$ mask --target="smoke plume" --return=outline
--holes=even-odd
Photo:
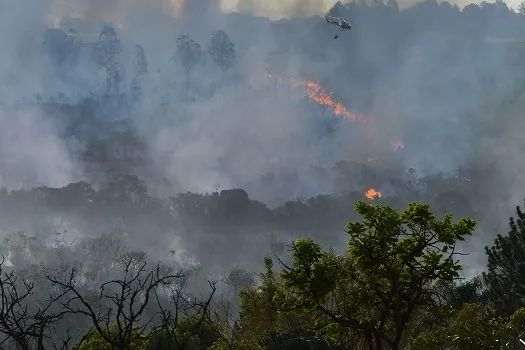
[[[0,0],[0,185],[7,188],[59,187],[83,179],[97,186],[104,182],[101,173],[134,171],[147,181],[149,192],[167,196],[186,191],[209,192],[219,189],[244,188],[252,198],[274,207],[288,200],[324,194],[365,193],[369,187],[383,193],[383,199],[401,195],[394,182],[411,168],[419,179],[433,177],[458,178],[458,173],[468,168],[477,191],[458,190],[468,197],[477,216],[484,218],[482,229],[489,238],[521,198],[525,164],[520,153],[524,146],[520,132],[524,77],[522,34],[525,21],[501,2],[461,8],[448,3],[424,2],[410,7],[393,1],[347,4],[313,1],[239,1],[235,3],[208,1],[94,1],[26,0],[14,2]],[[234,45],[233,62],[220,62],[212,55],[213,38],[223,38],[216,31],[223,30]],[[321,17],[328,9],[331,15],[346,17],[354,24],[350,32],[340,32]],[[333,167],[344,160],[377,175],[361,176],[356,172],[339,173]],[[251,14],[288,18],[277,21]],[[110,157],[134,160],[122,164]],[[192,50],[180,54],[181,43]]]

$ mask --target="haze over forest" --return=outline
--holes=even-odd
[[[151,257],[202,266],[221,275],[240,267],[251,272],[259,271],[264,255],[285,252],[285,246],[297,237],[308,236],[339,249],[345,241],[344,224],[354,217],[353,204],[372,188],[382,196],[370,200],[402,206],[415,199],[430,203],[440,213],[451,212],[455,217],[470,216],[478,222],[478,232],[468,244],[467,269],[475,269],[485,264],[483,247],[505,228],[514,207],[522,201],[525,176],[523,117],[525,78],[525,16],[510,10],[502,1],[462,8],[428,0],[402,11],[394,1],[337,5],[328,14],[348,18],[354,27],[334,41],[336,30],[321,17],[293,18],[274,21],[244,13],[221,13],[211,1],[191,1],[175,18],[161,12],[158,4],[119,7],[120,2],[77,2],[82,18],[58,17],[60,2],[39,0],[11,2],[0,0],[0,188],[0,222],[2,237],[36,237],[43,246],[58,241],[68,245],[109,235],[131,249],[144,251]],[[24,258],[28,265],[52,258],[44,253]],[[103,261],[114,256],[108,251],[92,259]],[[96,21],[103,12],[116,23]]]

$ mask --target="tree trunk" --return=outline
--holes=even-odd
[[[383,350],[383,347],[381,337],[379,333],[376,333],[375,336],[375,344],[376,350]]]
[[[373,338],[371,334],[369,333],[367,333],[365,337],[366,337],[366,339],[368,346],[369,350],[374,350]]]

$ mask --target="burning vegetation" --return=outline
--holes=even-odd
[[[365,197],[371,200],[378,199],[382,198],[382,193],[373,188],[371,188],[367,190],[365,194]]]
[[[334,115],[351,121],[368,122],[369,120],[368,118],[361,114],[354,113],[348,110],[344,104],[332,97],[332,93],[327,92],[320,84],[312,80],[306,80],[304,81],[295,81],[293,86],[304,86],[307,91],[307,97],[312,101],[320,105],[328,107]]]

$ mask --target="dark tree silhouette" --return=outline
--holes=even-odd
[[[140,45],[136,45],[135,48],[136,50],[134,66],[134,76],[135,78],[139,78],[148,73],[148,63],[146,58],[146,54],[144,48]]]
[[[155,299],[159,290],[164,287],[168,287],[183,277],[182,272],[171,273],[162,269],[160,265],[151,271],[147,271],[147,263],[136,256],[131,254],[123,259],[122,266],[124,274],[123,279],[116,279],[102,284],[99,295],[92,296],[84,294],[76,282],[78,276],[73,269],[67,281],[61,281],[53,277],[48,278],[61,291],[65,298],[61,303],[64,309],[69,313],[86,316],[92,323],[93,329],[99,337],[112,346],[119,349],[127,349],[132,343],[145,337],[151,331],[147,328],[152,324],[154,316],[148,316],[147,308],[151,301]]]
[[[216,30],[213,34],[208,47],[208,51],[213,60],[221,69],[225,71],[232,67],[234,63],[235,59],[235,47],[232,41],[226,32],[222,30]]]
[[[135,47],[134,70],[132,84],[131,89],[132,87],[132,96],[133,100],[139,100],[142,94],[141,78],[148,73],[148,64],[144,48],[140,45],[136,45]]]
[[[202,49],[201,45],[196,42],[188,35],[180,35],[177,39],[177,47],[175,55],[174,54],[173,59],[181,64],[184,68],[186,72],[187,78],[188,83],[191,72],[195,67],[195,66],[201,63],[202,57]]]
[[[498,311],[504,315],[510,315],[518,308],[525,304],[525,215],[518,205],[516,208],[517,220],[510,216],[509,223],[510,229],[507,236],[498,235],[492,247],[485,247],[488,258],[487,272],[483,273],[484,280],[487,285],[489,297]]]
[[[152,348],[159,349],[183,349],[192,348],[190,344],[194,343],[197,336],[199,345],[206,345],[210,347],[218,337],[218,333],[213,324],[212,315],[212,301],[216,291],[216,282],[208,282],[211,290],[207,299],[202,301],[194,300],[183,293],[186,287],[182,284],[180,289],[175,290],[171,296],[171,305],[164,307],[162,302],[158,299],[158,295],[156,295],[159,308],[160,321],[152,338]]]
[[[7,344],[9,348],[17,348],[23,350],[28,350],[33,349],[44,350],[46,344],[54,344],[55,348],[60,348],[67,349],[70,338],[63,340],[61,346],[57,346],[56,341],[56,337],[51,336],[52,327],[65,316],[66,310],[55,311],[55,305],[59,306],[58,301],[65,293],[60,293],[40,303],[34,297],[35,283],[17,278],[14,271],[8,272],[4,270],[5,262],[4,257],[0,262],[0,347],[3,348]]]
[[[107,92],[110,93],[117,88],[120,77],[120,73],[118,69],[118,57],[121,51],[121,44],[116,31],[112,26],[105,26],[100,32],[97,44],[97,51],[96,58],[99,65],[106,70],[106,84]]]

